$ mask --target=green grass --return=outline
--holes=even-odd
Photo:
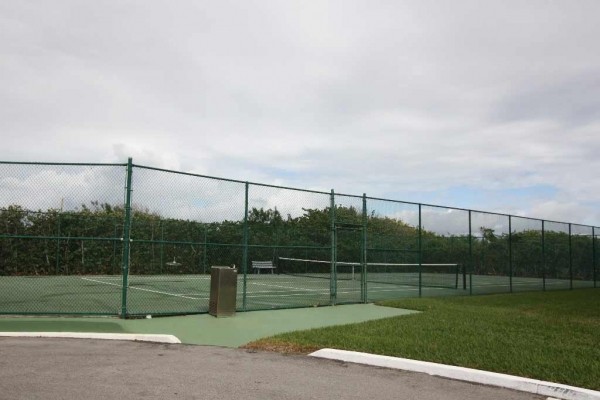
[[[382,305],[422,311],[422,313],[355,324],[282,334],[254,343],[248,347],[308,351],[319,348],[335,348],[422,360],[492,371],[600,390],[600,289],[583,289],[579,290],[467,297],[410,299],[381,302]]]

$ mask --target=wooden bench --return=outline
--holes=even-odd
[[[260,274],[261,269],[262,270],[270,270],[272,275],[275,268],[272,261],[252,261],[252,267],[255,271],[255,273]]]

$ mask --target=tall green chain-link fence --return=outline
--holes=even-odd
[[[124,197],[127,173],[127,165],[98,165],[1,163],[0,175],[0,313],[34,314],[58,313],[73,314],[118,314],[121,304],[121,275],[123,259]],[[110,277],[114,284],[97,283],[96,276]]]
[[[362,196],[280,187],[197,175],[132,164],[132,160],[122,164],[81,164],[0,162],[0,314],[67,314],[137,316],[200,313],[209,311],[211,266],[234,266],[238,272],[237,310],[242,311],[366,302],[404,297],[468,295],[598,287],[598,227]]]

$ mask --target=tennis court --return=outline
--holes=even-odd
[[[512,278],[501,276],[466,275],[454,273],[430,273],[402,272],[367,272],[365,281],[358,266],[341,267],[333,280],[331,274],[300,271],[290,274],[283,273],[238,275],[237,290],[237,311],[316,306],[368,302],[393,298],[425,296],[448,296],[510,292],[515,291],[548,290],[593,287],[593,281],[571,281],[567,279]],[[164,315],[208,312],[210,295],[210,275],[198,274],[182,275],[132,275],[128,277],[128,287],[123,291],[123,277],[118,275],[52,276],[8,276],[0,277],[0,305],[7,314],[82,314],[81,310],[88,310],[84,314],[117,315],[122,313],[125,295],[127,315]]]
[[[365,288],[370,300],[418,295],[419,288],[411,284],[401,285],[394,283],[368,282],[364,286],[360,276],[339,276],[334,286],[329,276],[306,276],[282,274],[238,275],[237,292],[237,310],[250,310],[315,306],[364,302]],[[123,277],[119,275],[85,275],[87,276],[0,277],[0,304],[3,310],[13,313],[45,314],[50,313],[79,314],[81,309],[90,310],[84,314],[120,314],[122,309]],[[208,312],[210,293],[210,275],[134,275],[128,277],[128,287],[126,291],[127,311],[129,315],[198,313]],[[457,289],[439,288],[426,288],[436,291],[441,295],[456,294]],[[406,278],[412,280],[419,279],[412,274]]]
[[[211,266],[238,266],[237,309],[242,311],[357,303],[406,297],[467,295],[597,287],[600,260],[597,227],[495,213],[337,193],[252,183],[134,164],[132,159],[122,164],[92,164],[0,162],[0,177],[10,183],[31,179],[39,183],[30,190],[18,190],[19,185],[5,188],[0,203],[0,314],[59,314],[136,316],[203,313],[208,311]],[[65,182],[89,182],[86,187],[66,187]],[[255,275],[254,263],[263,263],[266,269]]]

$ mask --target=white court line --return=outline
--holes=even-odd
[[[155,290],[148,289],[129,286],[129,289],[133,289],[141,291],[149,292],[159,294],[189,299],[193,300],[197,300],[197,298],[193,297],[166,292]],[[120,285],[113,283],[97,280],[89,278],[80,278],[87,281],[120,287],[122,288],[122,285]]]
[[[291,290],[296,291],[302,293],[292,294],[281,294],[277,291],[262,291],[257,293],[270,293],[274,297],[306,296],[306,292],[317,292],[318,294],[329,295],[330,293],[330,288],[322,289],[292,288],[292,287],[277,286],[282,288]],[[409,287],[397,289],[389,289],[368,287],[369,293],[374,292],[374,293],[387,292],[410,291],[418,291],[418,288]],[[355,294],[360,292],[360,287],[355,289],[347,289],[337,290],[335,294]],[[429,288],[427,289],[443,290],[443,288]],[[264,297],[264,295],[258,296],[252,296],[248,295],[247,297]],[[270,286],[265,284],[261,284],[265,286]],[[252,292],[253,294],[258,292]],[[276,285],[271,285],[275,287]]]
[[[319,295],[326,296],[330,294],[330,288],[315,289],[307,288],[302,288],[254,282],[248,282],[257,285],[269,287],[274,287],[289,290],[300,292],[300,293],[291,294],[289,293],[283,294],[276,291],[268,291],[252,292],[252,294],[247,294],[246,298],[261,298],[266,296],[279,297],[289,297],[306,296],[308,291]],[[131,289],[170,296],[194,300],[210,300],[209,296],[194,296],[194,294],[178,294],[156,290],[149,289],[130,286],[129,289]],[[368,286],[368,291],[377,293],[382,292],[413,291],[419,290],[417,288],[409,287],[402,287],[399,289],[385,289],[382,287],[376,287]],[[122,285],[95,279],[82,277],[81,279],[88,281],[122,288]],[[355,289],[349,289],[337,290],[335,294],[355,294],[360,291],[360,287]],[[437,289],[442,290],[442,288],[427,288],[430,289]],[[257,293],[264,293],[262,294],[255,294]]]
[[[173,279],[168,278],[173,276],[167,276],[167,279],[165,279],[165,276],[157,275],[153,275],[151,276],[145,276],[141,279],[146,282],[162,282],[166,281],[173,282],[181,282],[204,281],[210,281],[210,278],[194,277],[183,278]],[[122,276],[107,276],[101,278],[106,281],[117,282],[122,282],[123,280]],[[128,280],[129,282],[139,280],[140,274],[135,276],[129,276]]]
[[[132,287],[131,286],[128,288],[132,289],[154,293],[177,297],[189,299],[194,300],[209,300],[211,297],[191,297],[184,295],[176,294],[160,291],[142,288]],[[261,293],[272,293],[273,297],[285,297],[302,296],[306,296],[306,289],[295,289],[298,291],[304,291],[304,293],[292,294],[273,294],[277,292],[271,291],[264,291]],[[89,278],[81,278],[81,279],[97,283],[100,283],[113,286],[121,287],[123,286],[114,283],[106,282]],[[264,298],[266,295],[247,295],[246,298]],[[323,289],[321,295],[329,295],[329,289]],[[351,292],[337,292],[340,293],[353,293]]]
[[[370,292],[387,292],[410,291],[418,291],[418,288],[411,286],[399,286],[396,288],[389,288],[389,286],[373,286],[368,284],[366,289]],[[286,286],[255,282],[251,282],[252,284],[270,287],[276,287],[295,291],[306,292],[329,292],[329,288],[318,289],[302,288],[297,287],[293,286]],[[343,289],[342,291],[338,290],[337,293],[352,293],[360,291],[359,286],[355,289]],[[446,288],[430,287],[426,287],[423,289],[430,290],[447,290]],[[263,293],[278,293],[275,291],[266,291]],[[290,284],[294,281],[290,282]]]
[[[278,285],[276,285],[263,283],[251,282],[255,285],[265,286],[270,287],[277,287],[279,288],[292,290],[299,291],[317,291],[330,290],[327,288],[319,289],[301,288]]]
[[[320,295],[325,296],[329,296],[331,292],[327,291],[323,291],[321,292],[313,292],[313,294],[309,295],[306,292],[302,293],[283,293],[271,292],[271,294],[249,295],[245,296],[248,298],[255,298],[276,297],[288,297],[305,296]]]
[[[485,286],[502,287],[510,287],[509,283],[482,282],[483,283],[472,284],[473,288],[481,287]],[[542,281],[538,282],[513,282],[511,286],[532,286],[537,285],[542,286]],[[570,282],[566,282],[546,282],[545,286],[564,286],[568,287]]]

